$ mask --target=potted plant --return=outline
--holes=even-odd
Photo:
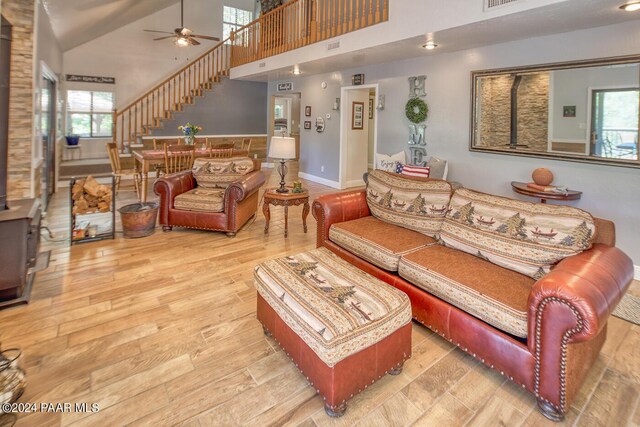
[[[187,122],[186,124],[178,127],[178,129],[184,134],[186,144],[193,145],[195,140],[195,135],[202,130],[202,127]]]

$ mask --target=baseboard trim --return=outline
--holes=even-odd
[[[325,185],[333,188],[340,189],[340,184],[336,181],[334,181],[324,178],[309,174],[302,172],[298,172],[298,176],[301,178],[317,183]]]
[[[640,281],[640,266],[636,265],[634,265],[634,279]]]

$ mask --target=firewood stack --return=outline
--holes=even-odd
[[[100,184],[91,175],[84,179],[80,179],[76,180],[72,188],[72,195],[73,203],[72,214],[85,214],[99,212],[109,212],[113,198],[111,187]]]

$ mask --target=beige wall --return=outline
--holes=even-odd
[[[32,177],[31,169],[32,159],[33,133],[33,64],[34,8],[35,2],[31,0],[13,0],[2,4],[2,13],[13,26],[12,38],[10,100],[9,109],[9,148],[8,171],[8,199],[16,199],[30,197]]]

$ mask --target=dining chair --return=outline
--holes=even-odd
[[[164,151],[167,145],[181,145],[181,138],[171,139],[159,139],[153,138],[153,150],[160,150]],[[165,173],[165,168],[164,164],[156,164],[155,166],[156,174],[156,178],[158,178]]]
[[[141,175],[137,169],[122,169],[119,154],[119,150],[116,143],[112,142],[106,144],[112,172],[115,180],[115,193],[117,194],[119,190],[121,182],[121,178],[124,176],[133,176],[133,187],[131,190],[135,191],[139,198],[140,192]]]
[[[178,144],[180,145],[165,145],[165,173],[169,174],[191,169],[193,165],[195,157],[194,152],[194,146],[192,145]]]
[[[241,149],[241,150],[249,152],[251,147],[252,141],[252,139],[250,138],[244,138],[242,142]]]
[[[211,148],[209,151],[209,158],[229,158],[233,157],[233,153],[234,149],[232,148]]]

